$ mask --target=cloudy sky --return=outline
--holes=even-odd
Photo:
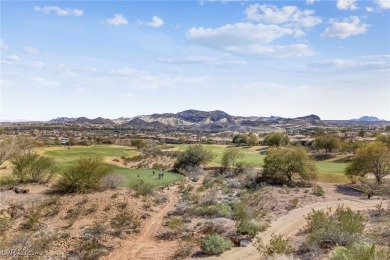
[[[1,1],[1,120],[46,120],[62,116],[75,117],[79,116],[117,118],[153,113],[178,112],[186,109],[223,110],[233,115],[243,115],[296,117],[314,113],[325,119],[349,119],[369,115],[390,120],[390,0],[362,1],[351,0],[255,1],[204,0],[200,1],[135,1],[131,2],[77,1],[5,1]]]

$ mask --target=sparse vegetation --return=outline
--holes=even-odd
[[[113,171],[112,167],[103,163],[102,159],[98,157],[93,158],[81,158],[78,160],[76,165],[71,167],[64,172],[63,172],[60,180],[57,186],[59,189],[67,192],[71,192],[86,193],[97,189],[101,183],[102,179]]]
[[[360,242],[353,244],[350,248],[344,247],[337,247],[330,257],[330,260],[343,260],[347,259],[366,260],[386,260],[390,259],[390,249],[384,249],[374,244],[368,244]]]
[[[321,186],[316,184],[316,186],[315,184],[312,188],[312,193],[317,196],[324,196],[325,194],[325,192]]]
[[[148,183],[143,180],[137,180],[137,181],[129,183],[130,190],[131,189],[135,191],[137,196],[145,196],[150,195],[153,193],[154,189],[153,185],[152,185]]]
[[[321,210],[317,211],[313,210],[306,218],[308,222],[307,226],[307,230],[309,234],[307,241],[304,247],[311,248],[330,248],[336,246],[351,246],[354,242],[359,241],[364,228],[364,218],[361,214],[353,212],[350,208],[342,206],[338,206],[334,213],[331,214],[330,210],[326,212]]]
[[[17,156],[12,162],[14,166],[12,173],[15,177],[17,181],[21,183],[30,182],[48,182],[52,178],[56,171],[55,163],[53,159],[33,153],[28,153],[21,155]]]
[[[291,245],[291,242],[289,238],[281,235],[272,235],[269,244],[267,245],[262,244],[260,240],[259,244],[257,245],[257,249],[262,256],[271,256],[279,254],[288,254],[292,253],[294,249]]]
[[[201,248],[204,254],[209,255],[218,255],[229,249],[233,246],[233,244],[230,240],[223,237],[217,234],[210,234],[203,238],[201,242]]]

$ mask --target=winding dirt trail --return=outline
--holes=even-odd
[[[322,210],[331,207],[334,209],[339,205],[344,205],[349,207],[353,210],[365,210],[374,208],[375,205],[379,204],[382,200],[353,199],[345,199],[343,200],[329,201],[310,204],[290,211],[289,213],[273,221],[270,226],[266,231],[259,234],[255,239],[260,240],[267,245],[270,239],[272,234],[281,234],[289,236],[296,235],[306,224],[305,216],[313,210]],[[258,253],[252,242],[249,247],[235,247],[228,251],[217,257],[210,257],[207,259],[244,260],[256,260],[260,259],[260,255]]]
[[[171,187],[171,189],[166,191],[165,195],[168,195],[169,202],[156,214],[146,221],[145,226],[143,226],[141,232],[129,240],[125,241],[116,249],[103,259],[110,260],[124,260],[147,259],[166,259],[174,253],[172,249],[174,246],[175,241],[164,241],[160,242],[156,240],[155,236],[156,232],[161,226],[165,215],[171,210],[178,201],[177,191],[176,187]]]

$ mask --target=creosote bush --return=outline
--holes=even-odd
[[[53,176],[57,170],[55,166],[55,163],[53,159],[33,153],[27,153],[29,154],[24,154],[16,157],[12,162],[14,167],[11,174],[15,177],[17,182],[25,183],[28,182],[48,182]]]
[[[85,193],[93,191],[98,189],[101,182],[104,177],[108,175],[113,171],[113,167],[105,164],[101,158],[97,157],[92,158],[88,158],[82,157],[76,161],[76,165],[73,166],[63,172],[58,184],[58,188],[63,191],[68,192],[72,192]]]
[[[131,189],[135,191],[137,196],[144,196],[151,195],[154,191],[154,186],[148,183],[143,180],[137,180],[137,181],[129,183],[130,190]]]
[[[325,195],[325,191],[323,189],[320,185],[314,185],[312,189],[312,193],[315,195],[320,197]]]
[[[233,244],[230,240],[223,237],[217,234],[210,234],[203,238],[201,242],[201,248],[204,254],[209,255],[218,255],[229,249],[233,246]]]
[[[306,218],[308,222],[307,229],[309,233],[307,244],[309,247],[313,246],[321,248],[329,248],[337,245],[342,246],[348,246],[358,240],[364,229],[363,216],[359,213],[353,212],[350,208],[342,206],[338,206],[334,214],[330,214],[330,210],[327,212],[321,210],[317,211],[313,210]]]
[[[257,248],[260,254],[264,256],[270,256],[280,254],[289,254],[293,252],[293,248],[290,244],[290,239],[281,235],[272,235],[270,241],[268,245],[265,245],[260,242],[257,246]]]
[[[344,260],[348,259],[365,260],[386,260],[390,259],[390,250],[388,249],[381,248],[374,244],[356,243],[349,248],[343,247],[339,247],[330,255],[330,260]]]

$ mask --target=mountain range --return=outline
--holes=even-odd
[[[253,131],[262,131],[266,132],[273,131],[282,131],[287,128],[294,128],[326,126],[336,121],[321,120],[319,116],[313,114],[306,116],[294,118],[285,118],[277,116],[264,117],[258,116],[233,116],[223,111],[218,110],[212,111],[203,111],[191,109],[176,113],[165,113],[159,114],[143,115],[132,117],[122,117],[115,119],[108,119],[100,117],[92,119],[85,117],[72,118],[62,117],[50,120],[48,124],[69,124],[125,128],[137,130],[177,131],[192,131],[211,132],[234,131],[244,132]],[[365,123],[382,121],[375,117],[364,116],[358,119],[346,120],[341,122],[360,123]]]
[[[295,118],[286,118],[274,116],[266,117],[250,116],[252,117],[233,116],[223,111],[218,110],[212,111],[203,111],[190,109],[177,113],[170,113],[143,115],[130,118],[123,117],[111,120],[99,117],[94,119],[90,119],[85,117],[73,118],[61,117],[48,121],[52,124],[64,123],[69,124],[94,125],[114,125],[117,127],[142,130],[159,130],[174,131],[178,130],[215,132],[228,131],[279,131],[281,125],[302,126],[319,126],[324,124],[319,117],[315,115],[311,115]]]

